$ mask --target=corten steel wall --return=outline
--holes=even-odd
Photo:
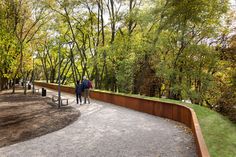
[[[95,91],[92,90],[90,93],[90,97],[94,99],[110,103],[131,109],[142,112],[150,114],[157,116],[166,118],[170,119],[183,123],[189,127],[192,131],[195,137],[196,147],[197,147],[198,155],[200,157],[210,157],[208,150],[201,132],[201,129],[195,113],[191,108],[177,104],[163,102],[159,102],[154,100],[150,100],[129,96],[121,95],[113,93],[107,93],[103,92]],[[35,85],[45,87],[56,90],[58,89],[58,85],[56,84],[49,84],[41,82],[35,82]],[[73,94],[75,93],[75,89],[72,87],[61,86],[61,91]]]

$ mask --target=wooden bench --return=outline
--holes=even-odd
[[[68,104],[68,99],[66,98],[61,97],[61,103],[59,103],[63,106],[67,106],[69,103]],[[59,97],[57,95],[53,95],[52,97],[52,101],[55,103],[59,101]]]

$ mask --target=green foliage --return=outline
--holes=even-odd
[[[118,64],[119,67],[117,71],[117,75],[116,79],[117,78],[118,89],[121,93],[122,92],[126,93],[132,91],[133,87],[133,77],[134,79],[133,72],[133,64],[130,60],[127,59],[120,61]]]
[[[190,99],[194,104],[205,105],[215,109],[217,100],[221,98],[227,87],[231,87],[236,82],[234,77],[235,60],[231,60],[226,57],[223,51],[228,48],[235,50],[235,42],[227,40],[233,20],[233,13],[229,13],[229,2],[220,0],[183,0],[179,1],[169,0],[147,0],[143,1],[137,0],[113,1],[82,1],[71,0],[27,1],[21,4],[23,9],[18,12],[19,24],[14,26],[14,17],[9,18],[13,13],[11,3],[7,1],[1,1],[0,27],[1,69],[0,75],[12,79],[25,76],[32,71],[32,53],[38,51],[37,77],[52,82],[58,81],[58,70],[60,61],[61,65],[60,72],[63,84],[73,84],[76,79],[81,79],[85,75],[95,82],[96,88],[129,93],[138,93],[160,97],[165,96],[172,99]],[[61,60],[57,56],[60,46]],[[69,47],[68,42],[73,42],[72,48]],[[15,5],[20,5],[19,1],[15,1]],[[23,12],[24,8],[28,11]]]

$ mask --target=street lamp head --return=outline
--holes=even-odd
[[[74,42],[72,41],[67,42],[59,43],[59,47],[61,45],[64,47],[68,47],[68,45],[70,49],[72,49]]]
[[[73,41],[69,41],[68,44],[70,48],[71,49],[72,49],[74,42]]]

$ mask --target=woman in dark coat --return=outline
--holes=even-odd
[[[82,90],[82,83],[81,85],[80,80],[77,80],[76,87],[75,86],[76,100],[78,105],[78,98],[80,100],[80,104],[82,104],[82,98],[81,100]]]

